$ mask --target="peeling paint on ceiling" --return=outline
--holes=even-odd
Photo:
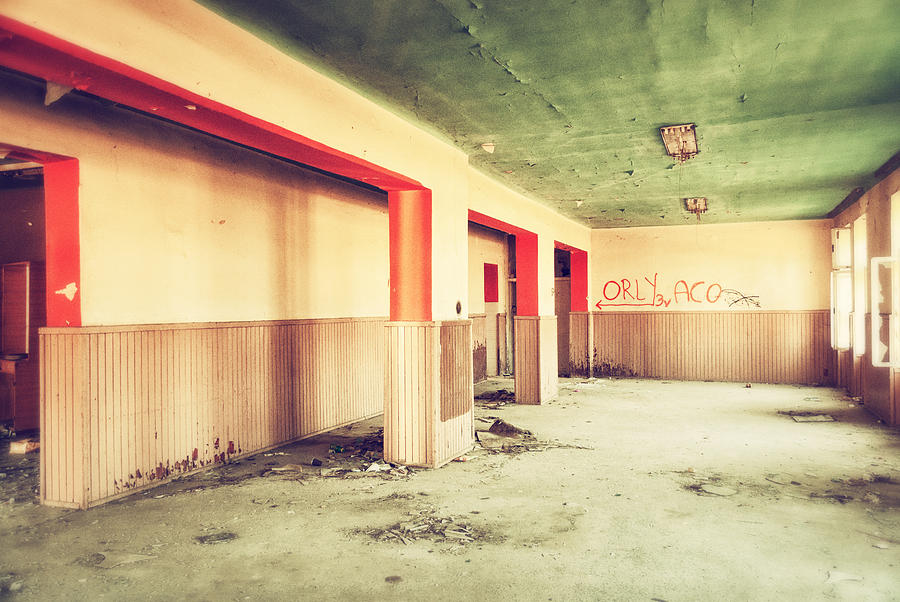
[[[342,81],[398,113],[444,135],[470,156],[470,162],[499,180],[567,216],[595,228],[688,223],[697,218],[684,210],[683,197],[708,197],[703,223],[822,218],[854,188],[874,184],[873,172],[900,148],[900,4],[894,0],[827,1],[621,0],[598,2],[583,0],[359,0],[348,2],[321,0],[202,0],[203,4],[286,53]],[[681,165],[666,154],[657,128],[681,123],[696,123],[700,154]]]

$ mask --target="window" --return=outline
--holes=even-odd
[[[832,229],[832,255],[831,300],[832,318],[831,329],[831,348],[843,350],[849,349],[851,344],[851,315],[853,308],[853,299],[852,274],[851,269],[852,259],[851,228]]]
[[[854,297],[851,319],[853,329],[852,346],[855,357],[863,356],[866,352],[866,325],[865,320],[868,303],[867,269],[868,265],[867,254],[867,227],[866,216],[862,215],[854,221],[852,228],[853,254],[853,264],[852,268]]]

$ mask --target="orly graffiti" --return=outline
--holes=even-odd
[[[720,284],[715,282],[679,280],[675,282],[673,288],[664,290],[660,287],[658,273],[654,273],[652,278],[648,277],[628,279],[607,280],[600,289],[601,300],[595,304],[598,309],[617,307],[644,307],[667,308],[673,305],[689,304],[716,304],[721,300],[731,307],[735,306],[760,307],[758,297],[745,295],[733,289],[726,289]]]

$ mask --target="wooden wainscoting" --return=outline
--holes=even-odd
[[[472,448],[474,441],[471,319],[443,322],[391,322],[387,324],[384,394],[385,402],[385,459],[414,466],[437,467]]]
[[[592,348],[590,334],[590,312],[569,312],[569,361],[571,376],[576,377],[591,377],[591,354]]]
[[[69,328],[41,329],[41,497],[42,503],[83,508],[101,503],[182,474],[382,413],[384,398],[384,318]]]
[[[830,346],[829,311],[649,312],[594,312],[593,317],[594,375],[638,376],[676,379],[804,384],[833,384],[835,380],[835,358]]]
[[[487,378],[487,314],[471,314],[470,317],[472,324],[471,334],[472,338],[472,349],[471,356],[473,368],[473,378],[474,382],[479,382]]]
[[[556,328],[556,315],[551,316],[518,316],[514,317],[515,337],[515,388],[516,402],[523,404],[539,404],[556,396],[558,389],[558,362]]]

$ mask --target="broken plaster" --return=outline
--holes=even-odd
[[[67,300],[72,301],[74,298],[78,290],[78,288],[75,282],[70,282],[63,288],[55,291],[55,294],[61,295],[65,296]]]

